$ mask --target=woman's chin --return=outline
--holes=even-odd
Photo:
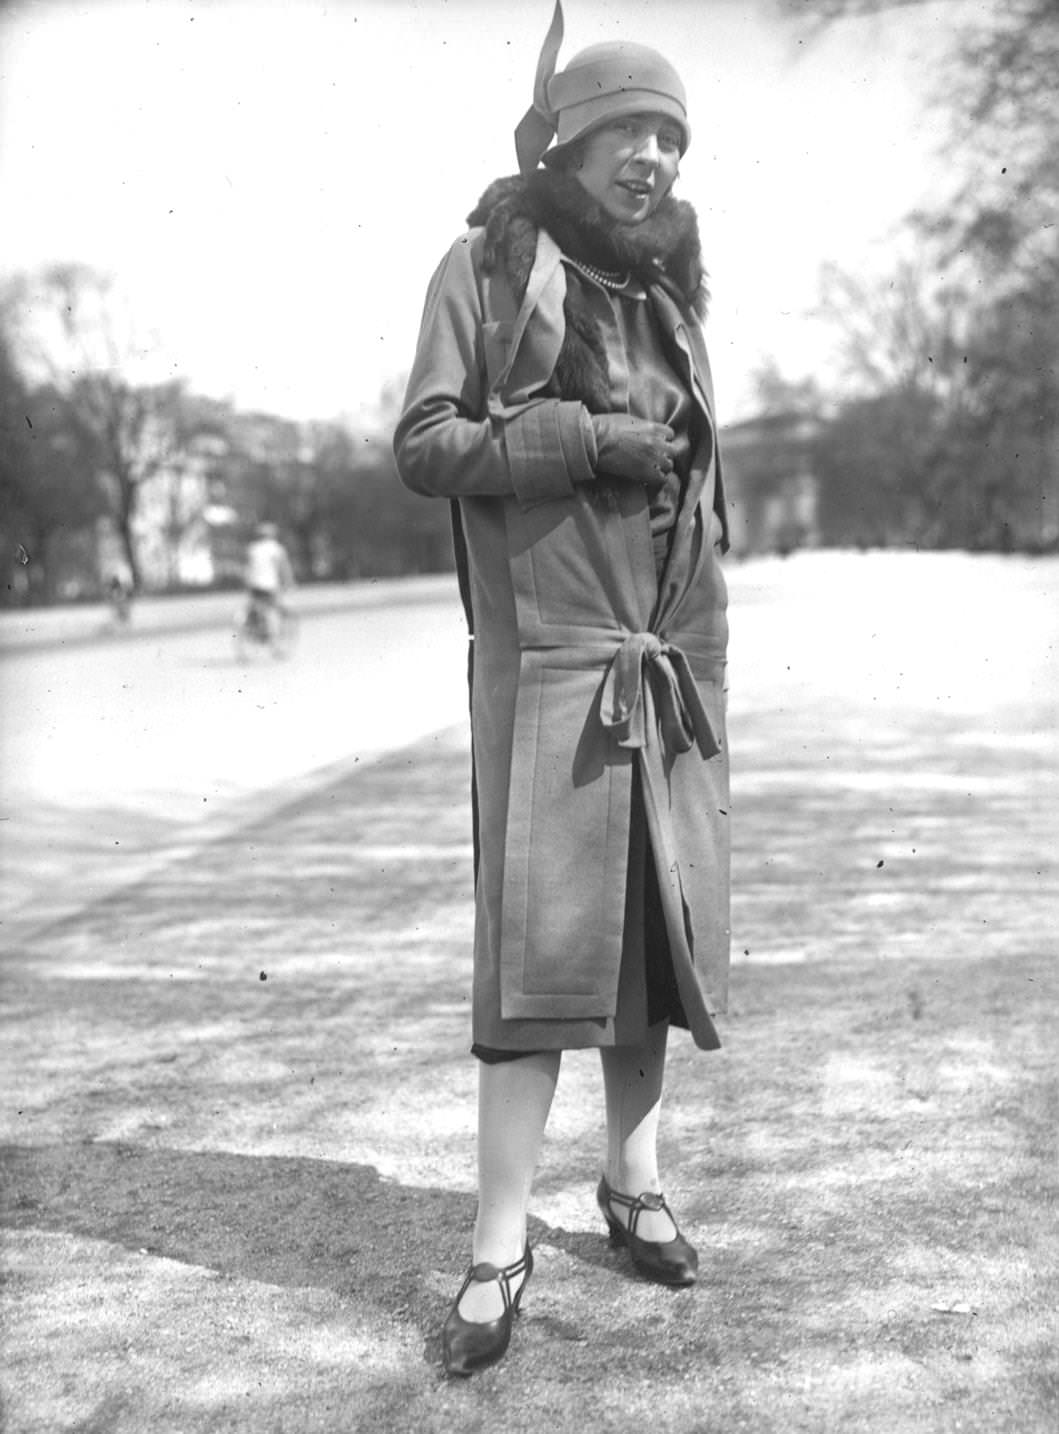
[[[619,223],[629,226],[635,226],[648,219],[656,206],[654,195],[634,196],[624,191],[619,191],[613,197],[609,196],[602,206],[609,217]]]
[[[638,204],[632,204],[620,201],[603,205],[605,211],[612,220],[627,226],[635,226],[647,219],[651,210],[650,203],[646,201]]]

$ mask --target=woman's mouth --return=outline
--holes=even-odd
[[[653,187],[649,182],[632,179],[618,181],[619,186],[625,190],[636,199],[640,201],[650,199]]]

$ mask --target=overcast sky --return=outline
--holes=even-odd
[[[530,101],[537,54],[551,15],[552,0],[396,0],[275,3],[232,0],[37,0],[0,9],[0,268],[5,274],[55,260],[79,260],[113,273],[163,339],[173,365],[199,390],[298,418],[363,414],[386,382],[409,367],[426,281],[486,183],[515,169],[512,130]],[[884,270],[903,215],[944,184],[939,123],[925,103],[952,29],[953,0],[842,26],[814,44],[764,0],[566,0],[565,58],[598,39],[631,38],[653,44],[672,58],[686,79],[693,132],[678,191],[698,208],[714,298],[708,327],[722,421],[745,416],[753,402],[752,373],[768,354],[794,379],[825,363],[824,335],[809,318],[822,262]]]

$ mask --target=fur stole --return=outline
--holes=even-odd
[[[468,225],[485,227],[484,262],[487,272],[504,271],[518,303],[524,295],[535,258],[538,230],[544,228],[567,256],[609,271],[629,271],[646,287],[663,286],[680,305],[691,308],[702,317],[706,313],[707,291],[695,212],[689,203],[667,195],[650,218],[636,226],[617,224],[589,195],[576,178],[541,168],[529,176],[500,179],[491,184],[468,217]],[[583,402],[591,413],[610,411],[609,382],[605,344],[597,322],[586,302],[579,284],[568,284],[564,310],[567,331],[548,391],[554,396]]]

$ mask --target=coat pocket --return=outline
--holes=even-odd
[[[631,793],[631,755],[612,743],[598,721],[598,697],[602,672],[544,654],[526,653],[523,662],[516,714],[508,812],[502,909],[501,1003],[503,1018],[551,1019],[606,1018],[615,1014],[621,961]]]

